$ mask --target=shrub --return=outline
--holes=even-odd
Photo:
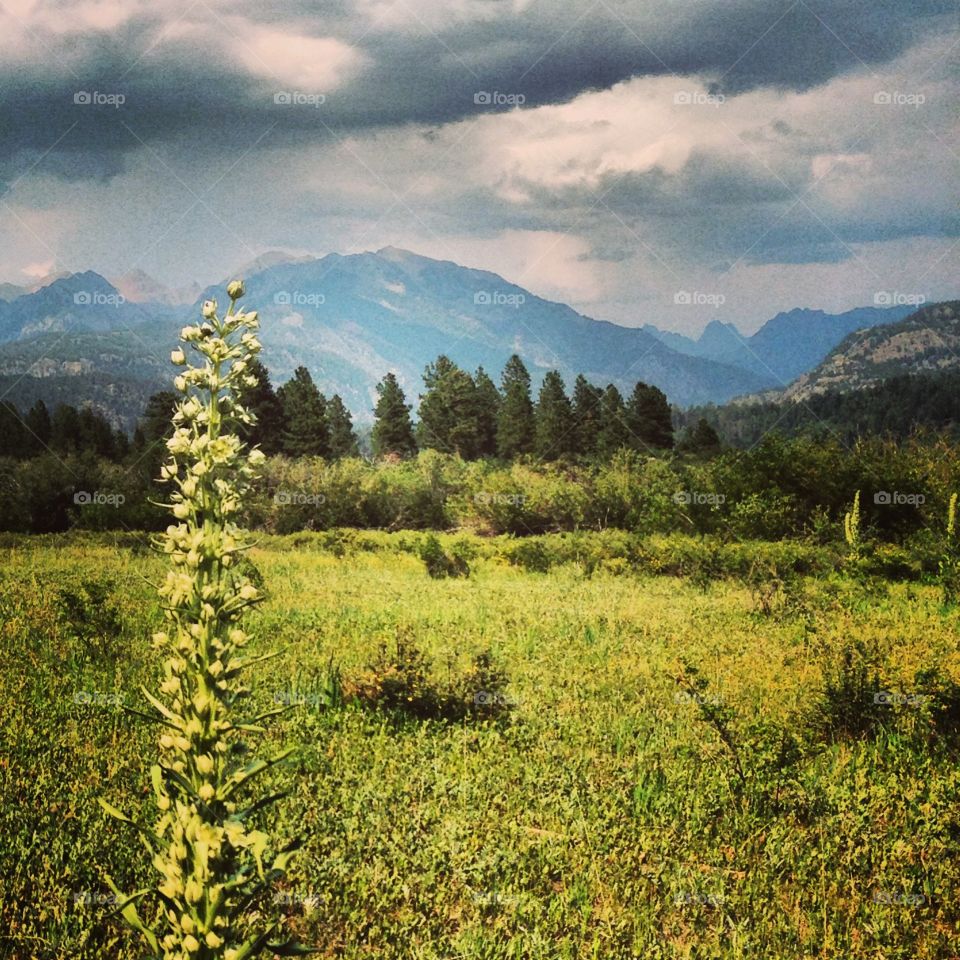
[[[112,597],[108,587],[98,581],[84,579],[76,586],[61,586],[57,593],[57,605],[63,629],[78,648],[83,651],[83,659],[103,660],[110,661],[118,654],[118,643],[123,625],[119,609]]]
[[[411,638],[399,630],[392,647],[383,642],[380,646],[377,660],[358,678],[344,681],[344,694],[364,706],[409,715],[416,718],[452,721],[495,717],[505,713],[512,707],[512,701],[504,692],[508,681],[505,672],[498,667],[489,651],[483,651],[474,657],[468,670],[458,675],[451,671],[445,684],[434,679],[430,660]]]
[[[430,534],[422,542],[419,549],[419,556],[424,563],[428,574],[431,578],[438,579],[448,577],[469,577],[470,570],[463,544],[455,545],[450,554],[446,553],[436,536]]]
[[[838,651],[830,655],[824,668],[824,684],[819,700],[813,708],[812,724],[816,733],[831,740],[836,738],[861,739],[874,735],[883,720],[882,705],[875,699],[882,688],[879,668],[875,654],[869,653],[863,643],[858,641],[847,641]]]

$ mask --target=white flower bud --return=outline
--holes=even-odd
[[[206,319],[211,319],[216,315],[217,303],[215,300],[206,300],[202,306],[202,316]]]
[[[230,282],[227,287],[228,296],[234,301],[243,297],[245,292],[244,282],[239,279]]]
[[[186,363],[186,359],[183,349],[177,348],[171,352],[170,358],[172,363],[176,365],[183,365]]]

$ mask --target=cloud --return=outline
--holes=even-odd
[[[519,96],[527,107],[563,103],[636,77],[690,78],[726,95],[759,89],[806,91],[852,71],[880,69],[912,46],[952,27],[950,0],[919,0],[911,4],[878,5],[870,0],[804,0],[773,6],[753,0],[658,0],[638,6],[606,1],[589,7],[569,0],[522,3],[493,0],[371,2],[354,0],[325,5],[322,16],[303,2],[272,4],[268,15],[253,0],[185,5],[167,0],[85,0],[49,5],[18,0],[0,11],[0,85],[16,136],[3,140],[8,159],[26,149],[42,149],[79,117],[71,109],[74,92],[87,88],[122,94],[127,99],[122,115],[147,143],[162,142],[202,130],[220,138],[235,129],[269,129],[276,142],[323,142],[331,129],[343,132],[411,124],[444,124],[504,110]],[[109,130],[108,117],[87,113],[72,135],[77,155],[85,150],[127,156],[138,144]],[[273,82],[327,95],[322,109],[277,110],[272,98]],[[76,157],[79,175],[111,175],[123,162],[93,164]],[[481,92],[502,95],[479,105],[474,98]]]
[[[30,226],[0,237],[0,271],[13,275],[31,259],[119,274],[139,266],[175,284],[222,275],[271,247],[350,252],[393,244],[489,269],[595,316],[631,323],[647,320],[693,328],[711,318],[704,311],[675,312],[672,295],[679,289],[725,290],[724,318],[752,321],[785,298],[802,304],[864,295],[913,243],[934,287],[954,264],[949,247],[958,233],[956,79],[948,67],[957,31],[946,0],[879,6],[866,0],[799,0],[771,6],[754,0],[654,0],[650,3],[481,0],[340,0],[317,9],[298,0],[272,4],[268,15],[252,0],[191,5],[162,0],[89,0],[52,6],[18,0],[0,11],[0,191]],[[778,293],[768,278],[779,270],[785,288]]]

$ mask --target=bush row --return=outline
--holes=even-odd
[[[803,538],[822,543],[842,540],[842,519],[859,489],[865,539],[896,544],[939,535],[944,526],[947,501],[959,483],[957,449],[945,440],[898,442],[875,439],[847,448],[837,442],[770,437],[751,451],[729,451],[709,461],[681,456],[655,458],[624,450],[604,464],[470,461],[428,450],[411,460],[385,461],[270,458],[246,508],[248,525],[275,534],[349,527],[390,530],[469,529],[488,535],[507,534],[526,536],[562,531],[618,529],[645,535],[660,533],[712,534],[730,540]],[[157,529],[166,522],[162,510],[150,502],[163,498],[164,490],[149,483],[142,472],[90,457],[46,458],[21,462],[0,459],[0,530],[54,532],[75,527],[90,529]]]

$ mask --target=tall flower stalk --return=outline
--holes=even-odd
[[[958,494],[954,491],[949,498],[947,509],[945,536],[943,542],[943,551],[939,566],[939,576],[942,589],[943,602],[947,604],[953,604],[957,602],[958,590],[960,583],[960,551],[957,539],[957,512]]]
[[[851,510],[846,513],[844,519],[844,533],[846,542],[850,550],[850,555],[856,557],[859,553],[861,544],[860,527],[861,518],[860,509],[860,490],[856,490]]]
[[[238,571],[238,561],[248,545],[234,520],[263,453],[246,450],[232,429],[253,420],[238,400],[241,389],[257,385],[247,369],[259,350],[257,313],[237,309],[244,285],[236,280],[227,287],[231,305],[222,319],[213,300],[202,305],[203,323],[181,330],[182,345],[171,353],[172,363],[182,368],[174,383],[181,397],[173,414],[174,432],[167,445],[171,457],[161,468],[161,480],[173,488],[168,505],[174,520],[157,542],[172,566],[159,590],[167,622],[165,631],[154,634],[154,647],[164,653],[163,678],[157,697],[142,688],[152,710],[142,714],[160,725],[160,761],[150,772],[160,816],[151,830],[138,826],[160,877],[157,887],[141,890],[121,900],[119,909],[126,921],[143,935],[157,960],[245,960],[268,948],[281,955],[308,952],[294,945],[273,943],[278,925],[257,923],[256,906],[274,880],[284,874],[297,842],[276,851],[267,833],[250,827],[248,818],[278,797],[251,798],[248,790],[254,778],[288,755],[250,761],[240,736],[264,731],[259,723],[283,710],[278,708],[242,723],[235,714],[239,702],[250,693],[240,682],[241,670],[266,657],[248,659],[242,655],[248,639],[241,626],[242,615],[262,599],[256,587]],[[160,900],[159,920],[154,930],[138,914],[138,901],[151,894]],[[132,820],[101,799],[108,813],[131,824]]]

